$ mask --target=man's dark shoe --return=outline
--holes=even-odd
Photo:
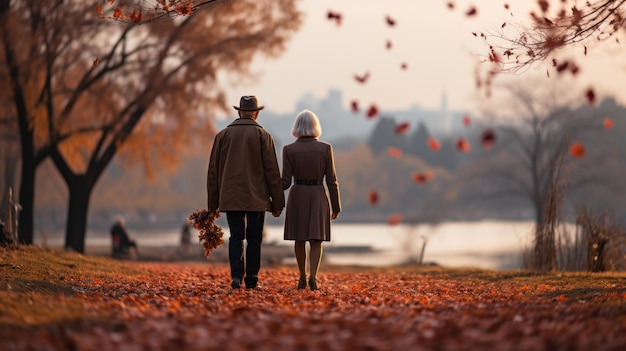
[[[235,278],[231,283],[231,287],[234,289],[239,289],[241,286],[241,280]]]
[[[311,291],[314,291],[318,289],[318,287],[317,282],[315,277],[310,277],[309,280],[309,286]]]
[[[305,289],[307,286],[307,280],[305,276],[301,276],[298,283],[297,289]]]

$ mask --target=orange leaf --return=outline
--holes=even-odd
[[[471,146],[465,139],[461,138],[459,138],[456,145],[457,149],[458,150],[462,152],[466,152],[466,153],[471,151]]]
[[[439,142],[435,139],[433,137],[429,137],[427,140],[427,143],[430,149],[431,149],[434,151],[439,151],[441,147]]]
[[[395,147],[389,146],[391,147],[388,147],[387,151],[390,156],[396,158],[400,158],[403,154],[402,150],[399,149]]]
[[[574,142],[570,148],[570,154],[575,157],[580,158],[584,156],[585,152],[585,148],[583,144],[579,142]]]
[[[396,225],[403,221],[403,216],[399,214],[393,214],[389,216],[387,221],[389,225]]]
[[[96,7],[96,11],[98,15],[102,15],[103,14],[103,10],[102,5],[97,5]]]

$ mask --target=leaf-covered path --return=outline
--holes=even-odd
[[[320,291],[296,290],[297,274],[293,267],[262,268],[260,278],[261,290],[230,289],[228,266],[215,264],[145,263],[138,266],[141,273],[133,275],[124,274],[94,278],[67,275],[63,282],[71,285],[72,295],[48,296],[47,305],[52,309],[61,309],[72,300],[81,300],[81,319],[32,323],[25,326],[11,325],[4,314],[0,345],[3,350],[351,350],[622,350],[626,344],[626,286],[624,275],[609,276],[538,274],[523,272],[493,272],[473,270],[449,270],[437,268],[371,269],[327,267],[320,275]]]

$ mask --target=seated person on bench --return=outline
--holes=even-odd
[[[136,255],[137,253],[137,245],[135,241],[130,239],[127,232],[125,228],[125,223],[124,218],[120,216],[116,220],[114,224],[111,229],[112,243],[112,256],[115,258],[120,258],[128,256],[130,252],[130,248],[134,248]]]

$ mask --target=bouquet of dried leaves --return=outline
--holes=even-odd
[[[188,219],[190,224],[199,231],[198,238],[205,251],[204,256],[208,259],[212,251],[224,243],[222,228],[214,223],[215,218],[215,214],[204,209],[202,210],[198,210],[191,214]]]

